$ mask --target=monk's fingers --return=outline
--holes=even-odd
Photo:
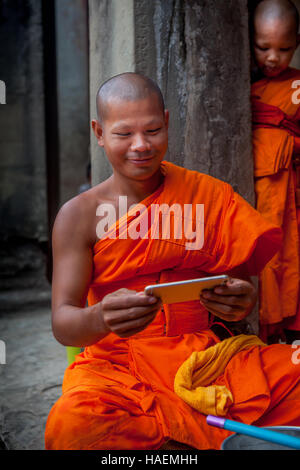
[[[256,298],[256,290],[254,286],[248,281],[243,280],[239,279],[230,279],[225,285],[219,286],[212,290],[204,290],[201,294],[201,300],[206,300],[218,302],[223,304],[235,306],[243,308],[248,308],[255,302]]]
[[[110,328],[112,332],[116,334],[121,337],[129,337],[143,330],[152,322],[156,315],[156,311],[149,312],[150,313],[136,319],[128,321],[112,324]]]
[[[238,307],[242,308],[246,308],[251,305],[252,299],[249,295],[221,295],[217,294],[212,291],[203,291],[202,295],[200,296],[200,300],[204,302],[207,301],[211,302],[215,302],[226,305]]]
[[[203,301],[201,299],[201,304],[210,312],[216,316],[223,319],[223,320],[230,321],[238,321],[245,317],[246,312],[247,310],[246,309],[235,306],[225,304],[217,303],[219,302]]]
[[[149,324],[153,321],[153,318],[150,318],[148,322],[137,328],[123,330],[121,331],[115,332],[119,337],[124,338],[128,338],[134,335],[139,333],[145,329],[146,329]]]
[[[157,304],[160,302],[156,297],[147,295],[145,294],[137,293],[133,291],[122,292],[116,291],[113,295],[109,294],[102,299],[102,308],[105,310],[118,310],[129,309],[133,307],[143,306],[147,306]]]
[[[125,288],[121,288],[107,295],[109,296],[113,296],[113,297],[117,296],[130,294],[134,293],[138,292],[137,291]]]
[[[107,326],[111,328],[115,325],[120,325],[125,324],[129,322],[136,322],[138,328],[141,323],[142,325],[146,316],[151,315],[155,315],[159,307],[151,305],[149,306],[142,306],[138,307],[136,306],[120,310],[112,310],[103,312],[103,319]]]
[[[218,286],[214,288],[214,293],[226,296],[252,296],[256,291],[252,283],[248,281],[242,279],[230,278],[225,284]]]

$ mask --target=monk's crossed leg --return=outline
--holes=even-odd
[[[135,400],[131,400],[112,387],[95,388],[85,387],[75,387],[62,395],[50,412],[51,423],[55,423],[53,428],[46,426],[45,442],[47,450],[115,450],[126,449],[143,450],[158,449],[164,441],[162,430],[156,416],[150,412],[146,414]]]

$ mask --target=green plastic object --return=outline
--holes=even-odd
[[[67,346],[66,348],[68,364],[70,365],[71,364],[75,361],[75,356],[81,352],[81,348],[79,347],[75,347]]]

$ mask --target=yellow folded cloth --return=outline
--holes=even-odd
[[[222,341],[200,352],[195,351],[191,355],[181,366],[177,371],[174,382],[174,389],[176,394],[192,407],[204,414],[211,414],[219,416],[225,416],[229,407],[233,402],[233,398],[231,393],[225,386],[217,385],[209,385],[213,382],[223,373],[229,361],[235,354],[252,346],[266,346],[256,335],[239,335]]]

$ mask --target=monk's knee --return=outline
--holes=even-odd
[[[59,398],[52,408],[47,419],[45,434],[45,448],[48,450],[82,450],[86,449],[94,438],[95,432],[99,437],[103,428],[105,428],[105,418],[101,419],[101,413],[98,406],[98,411],[94,417],[95,405],[95,401],[88,392],[82,391],[70,391]]]
[[[161,427],[155,416],[147,416],[132,403],[119,396],[110,395],[110,399],[101,395],[99,390],[88,391],[72,390],[63,395],[55,404],[51,410],[47,420],[45,436],[45,446],[47,450],[99,450],[144,449],[159,448],[164,439]]]

